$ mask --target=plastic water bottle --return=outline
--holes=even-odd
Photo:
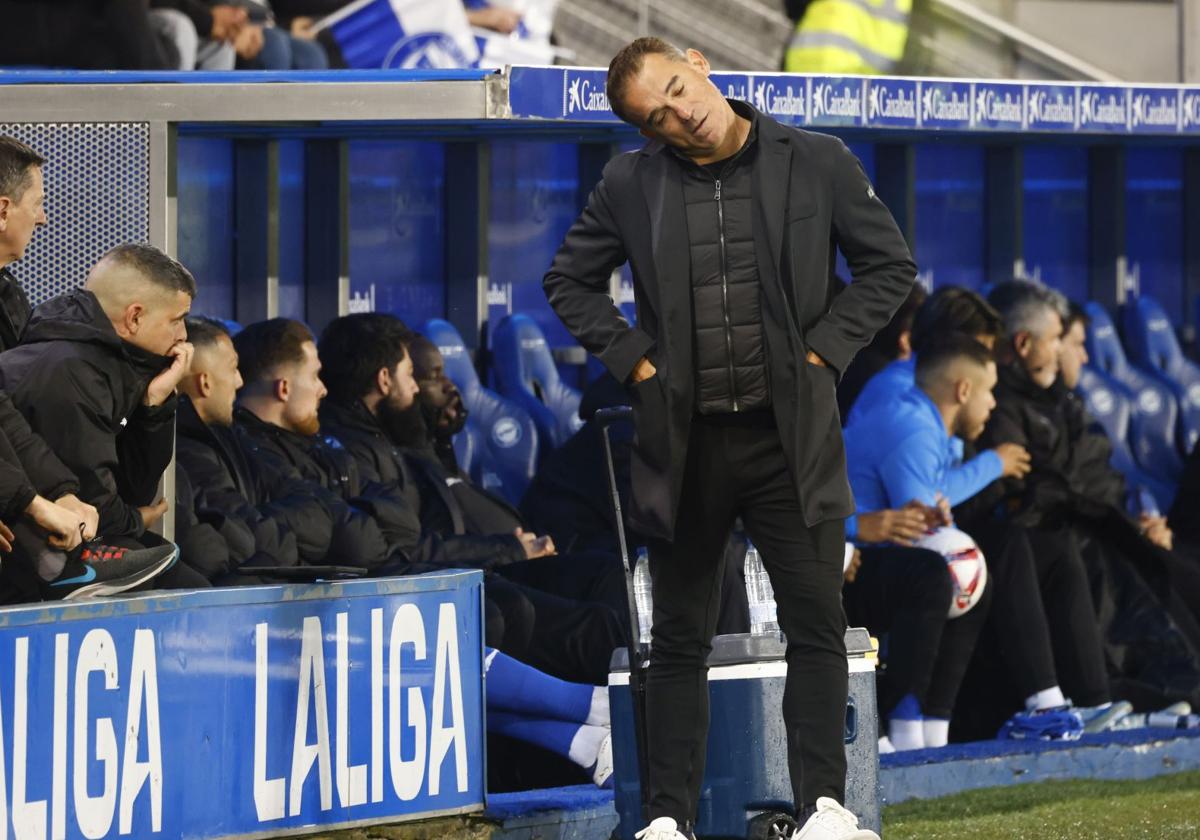
[[[757,549],[749,542],[744,563],[744,574],[750,615],[751,633],[755,635],[768,635],[778,633],[779,628],[772,586]]]
[[[634,570],[634,592],[638,616],[639,632],[639,642],[648,645],[651,639],[651,632],[653,617],[653,601],[651,579],[649,567],[648,550],[644,547],[640,547],[637,553],[636,564]]]

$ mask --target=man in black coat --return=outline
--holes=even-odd
[[[23,257],[36,229],[47,224],[44,206],[45,194],[42,168],[46,160],[29,146],[11,137],[0,136],[0,351],[16,346],[30,315],[31,307],[25,291],[8,267]]]
[[[546,296],[571,333],[630,389],[637,433],[632,463],[633,519],[649,535],[655,614],[647,695],[651,840],[673,840],[696,815],[703,772],[708,713],[703,675],[716,615],[721,554],[730,528],[739,513],[770,574],[788,647],[788,674],[784,705],[793,793],[802,838],[872,838],[843,807],[846,765],[842,737],[848,684],[841,591],[844,519],[853,512],[835,397],[836,381],[906,299],[916,272],[903,237],[854,156],[837,138],[787,128],[743,103],[724,99],[710,79],[707,59],[653,38],[641,38],[624,48],[609,66],[607,97],[615,113],[650,139],[643,149],[613,158],[544,277]],[[608,295],[610,273],[627,260],[633,272],[637,325],[627,323]],[[834,245],[846,255],[853,281],[836,295],[833,284]]]
[[[227,330],[220,323],[204,318],[188,318],[188,336],[195,349],[191,369],[180,385],[181,394],[176,447],[177,469],[187,473],[194,491],[191,503],[200,519],[222,525],[231,520],[240,522],[254,535],[250,554],[234,552],[235,565],[248,562],[260,566],[290,566],[299,562],[324,563],[331,545],[333,530],[330,490],[302,479],[287,463],[258,447],[232,423],[236,391],[241,385],[237,355]]]

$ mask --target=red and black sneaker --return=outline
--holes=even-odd
[[[66,600],[78,600],[115,594],[129,590],[151,579],[170,568],[177,560],[179,553],[177,546],[169,542],[160,546],[132,548],[103,544],[98,539],[81,545],[67,556],[67,563],[61,575],[46,585],[47,595],[51,598]]]

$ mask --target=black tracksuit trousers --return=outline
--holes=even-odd
[[[693,421],[673,543],[652,540],[649,545],[654,605],[651,660],[647,683],[647,712],[650,819],[667,816],[682,824],[694,823],[704,774],[709,708],[706,662],[718,618],[726,541],[736,518],[740,515],[749,537],[760,552],[774,589],[780,627],[786,635],[788,672],[783,703],[794,804],[798,810],[814,804],[821,795],[844,801],[846,763],[843,740],[849,676],[844,641],[846,623],[841,601],[844,520],[833,520],[807,528],[771,412],[764,411],[733,415],[697,416]]]
[[[886,666],[878,681],[878,706],[881,717],[886,717],[903,697],[911,693],[919,700],[924,715],[948,720],[990,608],[992,587],[990,581],[978,603],[968,613],[951,620],[947,616],[954,589],[945,559],[938,553],[924,549],[889,545],[862,548],[862,562],[854,582],[843,586],[844,604],[851,626],[866,626],[877,638],[887,634]]]

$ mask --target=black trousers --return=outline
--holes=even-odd
[[[843,740],[848,684],[841,592],[844,522],[837,520],[806,527],[774,422],[769,412],[697,418],[693,421],[674,540],[649,542],[654,604],[651,662],[647,682],[649,819],[667,816],[682,824],[694,822],[704,774],[709,708],[706,662],[718,618],[726,541],[736,518],[741,515],[748,535],[759,550],[775,591],[780,626],[786,635],[788,672],[783,703],[794,804],[798,811],[825,795],[844,802],[846,764]]]
[[[623,582],[619,569],[580,567],[574,575],[562,558],[547,558],[498,568],[485,576],[485,643],[519,660],[561,679],[598,685],[605,684],[613,650],[626,644],[628,622],[623,602],[619,613],[605,593]]]
[[[992,586],[988,584],[979,602],[963,616],[950,620],[947,616],[954,588],[946,562],[939,553],[923,549],[888,545],[862,548],[862,562],[854,582],[843,587],[844,606],[851,626],[865,626],[877,637],[887,634],[886,664],[878,679],[878,708],[885,717],[904,696],[915,694],[925,715],[949,720],[965,674],[991,606]]]
[[[1027,528],[995,521],[971,533],[984,549],[994,596],[986,632],[1001,656],[1013,686],[1025,697],[1057,684],[1076,705],[1091,706],[1111,700],[1100,631],[1092,599],[1090,583],[1077,535],[1071,528]]]

